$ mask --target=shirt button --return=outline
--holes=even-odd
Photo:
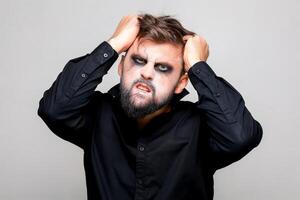
[[[87,76],[85,75],[87,74],[83,73],[82,72],[81,77],[85,78]]]
[[[198,69],[197,68],[196,73],[200,73],[201,71],[202,70]]]
[[[143,152],[145,150],[144,146],[140,146],[138,147],[139,151]]]
[[[220,93],[216,93],[215,95],[216,97],[220,97],[221,94]]]
[[[105,53],[103,55],[105,58],[109,56],[107,55],[109,54]]]

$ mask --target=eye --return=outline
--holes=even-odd
[[[145,60],[137,57],[132,57],[132,61],[133,60],[135,64],[141,65],[145,64]]]
[[[169,67],[167,66],[162,65],[158,65],[156,68],[161,72],[168,72],[169,71]]]

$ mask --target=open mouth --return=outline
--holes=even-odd
[[[151,88],[149,87],[145,84],[141,83],[137,83],[136,86],[136,88],[144,92],[150,93],[151,92]]]

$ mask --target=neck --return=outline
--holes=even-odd
[[[161,114],[164,113],[171,111],[171,106],[169,105],[165,105],[165,106],[158,110],[152,113],[140,118],[137,118],[137,121],[139,129],[141,129],[145,127],[152,119]]]

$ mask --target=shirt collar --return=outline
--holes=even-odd
[[[175,94],[172,99],[171,102],[174,103],[178,102],[179,101],[184,97],[189,94],[189,91],[188,90],[184,88],[182,92],[178,94]],[[108,93],[114,97],[115,97],[119,98],[120,96],[120,83],[118,83],[109,90]]]

